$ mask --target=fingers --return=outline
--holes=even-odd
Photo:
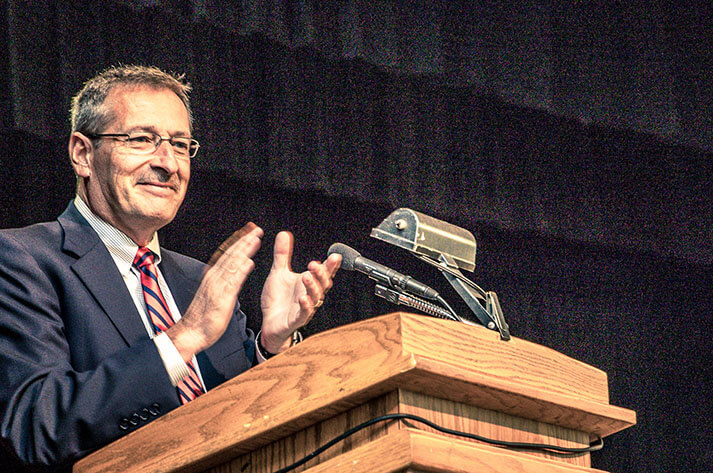
[[[219,248],[211,258],[212,266],[209,266],[209,272],[218,276],[222,279],[236,285],[237,289],[239,290],[247,277],[254,268],[254,264],[252,258],[260,248],[263,231],[253,223],[249,223],[229,237]]]
[[[307,324],[311,319],[316,311],[316,308],[314,303],[309,295],[304,295],[299,298],[300,312],[301,318],[299,326],[301,327]]]
[[[253,222],[249,222],[238,230],[233,233],[229,238],[225,240],[213,254],[207,264],[209,267],[214,265],[218,260],[227,250],[230,247],[234,244],[241,238],[245,236],[254,230],[258,228]]]
[[[283,231],[278,233],[275,239],[273,265],[272,269],[285,269],[291,272],[291,262],[294,246],[294,238],[291,232]]]
[[[333,279],[341,263],[341,255],[334,254],[331,255],[321,264],[315,261],[310,262],[308,266],[309,274],[311,274],[316,281],[326,292],[332,287]]]
[[[341,265],[342,260],[342,256],[339,254],[332,254],[325,260],[324,264],[327,269],[329,273],[332,279],[336,274]]]
[[[315,309],[321,306],[327,293],[333,285],[333,279],[341,263],[341,255],[335,254],[331,254],[322,264],[315,261],[310,262],[308,266],[308,272],[303,273],[302,280],[306,290],[312,308]]]

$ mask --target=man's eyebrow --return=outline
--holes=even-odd
[[[130,128],[126,131],[127,133],[142,132],[149,132],[161,135],[156,127],[152,125],[137,125]],[[183,131],[177,131],[177,132],[169,134],[173,137],[190,137],[192,133]]]
[[[155,127],[153,126],[140,125],[136,125],[136,126],[131,127],[126,130],[127,133],[140,132],[151,132],[156,133],[157,131]]]

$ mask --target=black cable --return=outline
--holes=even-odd
[[[314,451],[296,462],[286,467],[276,471],[275,473],[286,473],[304,464],[337,443],[359,431],[376,423],[388,420],[397,419],[407,419],[422,423],[434,429],[444,433],[463,437],[491,444],[515,449],[540,450],[556,455],[583,454],[599,450],[603,448],[603,439],[599,436],[596,441],[588,447],[575,448],[546,444],[542,444],[514,442],[491,439],[474,434],[458,431],[440,426],[422,417],[410,414],[398,413],[400,414],[388,414],[371,419],[348,430],[331,440]]]

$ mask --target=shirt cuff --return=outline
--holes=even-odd
[[[267,360],[270,357],[275,355],[268,352],[268,356],[265,356],[262,352],[262,350],[260,346],[260,342],[261,330],[260,330],[255,338],[254,345],[255,343],[255,349],[257,365]]]
[[[257,365],[276,355],[272,353],[267,352],[262,346],[260,336],[261,338],[261,329],[255,338],[255,348]],[[303,341],[303,337],[300,331],[296,330],[291,336],[291,340],[290,347],[292,347],[299,343]],[[266,353],[262,353],[265,351]]]
[[[260,351],[259,349],[256,349],[256,360],[257,364],[259,364],[267,360]]]
[[[173,343],[165,332],[162,332],[153,339],[173,386],[177,386],[182,379],[189,375],[189,369],[187,365]]]

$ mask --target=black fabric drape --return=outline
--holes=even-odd
[[[703,68],[710,55],[697,46],[699,23],[692,22],[687,30],[660,30],[659,22],[675,17],[674,26],[686,20],[686,13],[664,9],[609,8],[590,12],[548,1],[537,7],[459,2],[222,2],[44,1],[32,2],[5,1],[7,75],[0,83],[0,99],[7,109],[3,130],[26,132],[46,141],[65,136],[69,99],[87,77],[111,64],[137,62],[185,72],[195,86],[196,134],[205,146],[195,166],[232,170],[239,178],[264,180],[289,190],[307,190],[391,206],[405,205],[467,224],[478,221],[517,231],[537,231],[552,236],[662,254],[708,264],[713,262],[713,199],[707,189],[713,175],[707,136],[709,85]],[[669,71],[676,71],[682,84],[661,81]],[[702,98],[695,108],[690,107],[691,97]],[[696,130],[702,131],[695,139],[685,138]],[[640,25],[628,17],[637,13]]]

